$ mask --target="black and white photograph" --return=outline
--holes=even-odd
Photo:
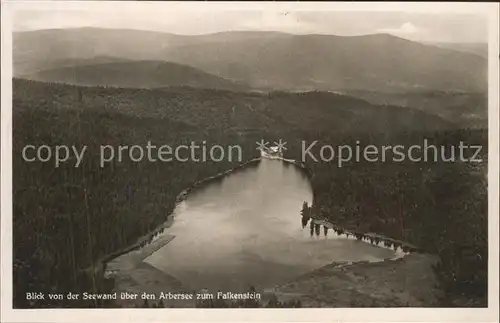
[[[2,321],[62,322],[85,321],[85,312],[119,321],[123,308],[141,319],[142,312],[158,321],[176,321],[170,314],[182,308],[184,320],[208,319],[211,313],[232,313],[231,321],[243,321],[246,308],[262,318],[271,313],[288,316],[288,320],[343,321],[355,308],[357,315],[374,308],[399,309],[402,316],[381,312],[364,320],[413,320],[405,311],[432,309],[426,318],[433,321],[498,322],[498,3],[380,3],[379,7],[365,3],[241,3],[117,1],[2,1],[2,313]],[[335,314],[314,317],[311,309],[331,309]],[[68,309],[77,310],[83,316],[55,314]],[[449,314],[436,314],[437,309],[447,309]]]

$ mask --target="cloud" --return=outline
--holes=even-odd
[[[410,22],[404,22],[400,27],[396,28],[388,28],[380,29],[377,31],[381,32],[394,34],[405,35],[418,33],[420,30],[415,25]]]

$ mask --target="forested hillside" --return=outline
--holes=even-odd
[[[461,128],[477,128],[479,129],[488,127],[488,96],[484,93],[473,93],[438,91],[412,91],[404,93],[388,93],[360,90],[362,91],[346,91],[346,94],[363,99],[373,104],[379,105],[384,104],[414,108],[440,117],[455,124]]]
[[[487,132],[483,130],[463,130],[437,116],[418,110],[374,105],[362,100],[336,94],[319,92],[289,94],[274,92],[266,95],[185,88],[172,88],[161,90],[117,89],[98,87],[81,87],[14,80],[13,87],[14,291],[14,307],[76,306],[64,302],[47,300],[33,303],[25,300],[26,291],[50,291],[107,290],[112,282],[105,282],[99,272],[93,276],[90,268],[105,256],[129,245],[167,219],[175,204],[176,195],[196,181],[237,166],[237,161],[203,163],[114,161],[100,168],[97,152],[100,145],[144,145],[149,141],[173,146],[191,141],[206,141],[224,146],[237,144],[241,146],[244,161],[257,156],[254,143],[262,138],[272,140],[283,139],[289,143],[288,157],[299,158],[301,141],[319,140],[330,145],[362,144],[421,144],[424,137],[436,144],[457,145],[460,140],[487,147]],[[487,217],[486,164],[452,163],[350,163],[339,169],[336,160],[315,163],[308,159],[306,165],[310,172],[314,194],[313,216],[327,218],[341,226],[379,233],[405,240],[441,256],[442,264],[439,269],[444,287],[450,292],[449,302],[459,295],[477,299],[476,304],[485,305],[487,271]],[[52,163],[23,162],[20,150],[27,145],[89,145],[87,155],[79,169],[69,162],[56,169]],[[105,306],[100,304],[82,302],[79,306]]]
[[[159,88],[177,86],[188,86],[197,88],[220,89],[242,91],[250,89],[245,84],[227,80],[186,65],[172,63],[159,61],[122,61],[117,62],[106,62],[90,63],[81,65],[65,66],[55,68],[41,71],[30,74],[21,75],[23,78],[37,81],[62,83],[85,86],[103,86],[125,88]],[[73,60],[73,64],[77,64]]]
[[[421,144],[425,138],[433,145],[446,147],[446,156],[450,156],[450,146],[458,147],[461,141],[469,145],[482,145],[481,163],[459,162],[414,162],[407,160],[403,162],[349,162],[339,169],[335,160],[330,163],[316,163],[309,160],[307,167],[311,170],[314,193],[314,203],[311,213],[313,217],[324,218],[345,228],[357,231],[381,233],[395,239],[406,241],[441,257],[441,264],[436,268],[447,296],[443,301],[443,306],[486,306],[488,262],[488,216],[487,161],[488,134],[486,130],[461,130],[426,132],[409,132],[386,136],[353,135],[345,137],[325,136],[322,141],[339,145],[351,144],[355,148],[355,141],[368,142],[377,145],[399,144],[407,146]],[[318,150],[312,152],[317,156]]]

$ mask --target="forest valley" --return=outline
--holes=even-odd
[[[238,144],[242,148],[243,162],[259,156],[254,143],[262,138],[273,140],[281,138],[291,144],[285,154],[286,158],[300,159],[300,142],[319,140],[325,144],[355,146],[357,141],[377,145],[399,144],[404,145],[419,144],[426,138],[431,145],[458,146],[461,141],[468,145],[482,145],[482,163],[402,162],[366,162],[346,163],[340,169],[336,159],[326,162],[305,161],[312,182],[314,201],[309,211],[311,217],[327,219],[340,227],[381,234],[408,242],[440,257],[441,263],[435,268],[446,294],[442,306],[487,306],[488,223],[487,194],[487,127],[471,129],[456,126],[434,115],[393,106],[377,106],[356,98],[323,92],[258,94],[183,88],[150,90],[68,86],[13,79],[13,179],[14,308],[78,307],[115,307],[114,302],[90,299],[78,302],[65,300],[26,300],[25,293],[36,291],[66,293],[111,293],[114,282],[104,278],[102,261],[110,255],[130,245],[165,221],[173,210],[179,193],[195,182],[237,166],[239,161],[175,162],[164,163],[136,162],[126,158],[121,162],[111,161],[100,166],[99,145],[131,145],[148,141],[178,145],[205,140],[223,146]],[[57,168],[51,163],[23,161],[22,150],[26,145],[54,147],[60,145],[89,146],[79,168],[70,163],[61,163]]]

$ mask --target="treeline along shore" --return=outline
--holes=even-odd
[[[13,79],[13,169],[14,307],[19,308],[71,307],[114,307],[113,302],[100,300],[25,300],[28,292],[69,292],[110,293],[114,282],[105,279],[99,263],[135,244],[167,221],[183,191],[208,178],[213,178],[259,156],[255,142],[265,138],[271,141],[281,138],[289,143],[284,157],[301,160],[301,140],[318,140],[333,145],[354,144],[358,141],[368,144],[420,144],[424,138],[435,144],[458,145],[460,141],[483,145],[483,163],[406,162],[351,162],[339,169],[336,160],[325,162],[304,161],[304,166],[310,175],[314,197],[310,216],[325,219],[347,230],[377,233],[403,241],[440,256],[439,275],[447,295],[442,304],[453,306],[475,305],[486,306],[487,284],[487,129],[460,129],[436,116],[406,108],[373,105],[363,100],[331,93],[273,93],[259,94],[184,88],[157,90],[84,87],[43,83]],[[174,145],[205,141],[224,146],[237,144],[243,149],[242,161],[171,162],[165,163],[122,161],[110,162],[101,167],[98,154],[100,145],[143,144],[149,140],[154,143]],[[63,145],[88,146],[88,153],[79,168],[67,163],[55,168],[53,163],[27,162],[22,158],[22,149],[27,145]]]
[[[349,163],[341,168],[334,163],[305,162],[310,171],[314,197],[314,204],[305,208],[307,218],[325,220],[360,236],[376,233],[397,241],[409,251],[426,252],[439,255],[440,261],[436,268],[445,294],[442,306],[486,306],[488,250],[487,223],[487,130],[456,129],[448,131],[401,133],[392,136],[380,137],[372,136],[369,142],[399,143],[407,146],[421,142],[424,137],[437,146],[442,145],[446,147],[458,146],[461,141],[482,145],[481,163],[459,162],[399,162],[371,163],[366,161]],[[346,144],[345,140],[332,137],[325,142],[337,142],[341,145]]]
[[[93,270],[96,274],[103,274],[106,270],[106,264],[110,261],[122,255],[141,248],[151,243],[156,237],[164,232],[172,223],[172,218],[169,213],[166,221],[162,223],[152,230],[139,238],[134,243],[114,252],[106,255],[101,259],[95,263],[92,263],[90,267],[85,270]],[[239,170],[258,164],[261,159],[256,157],[240,164],[231,169],[203,179],[194,182],[187,188],[181,191],[177,196],[175,200],[175,206],[185,200],[190,193],[197,189],[214,181],[220,180],[224,177],[229,175]],[[150,252],[149,255],[161,247],[161,245]]]

